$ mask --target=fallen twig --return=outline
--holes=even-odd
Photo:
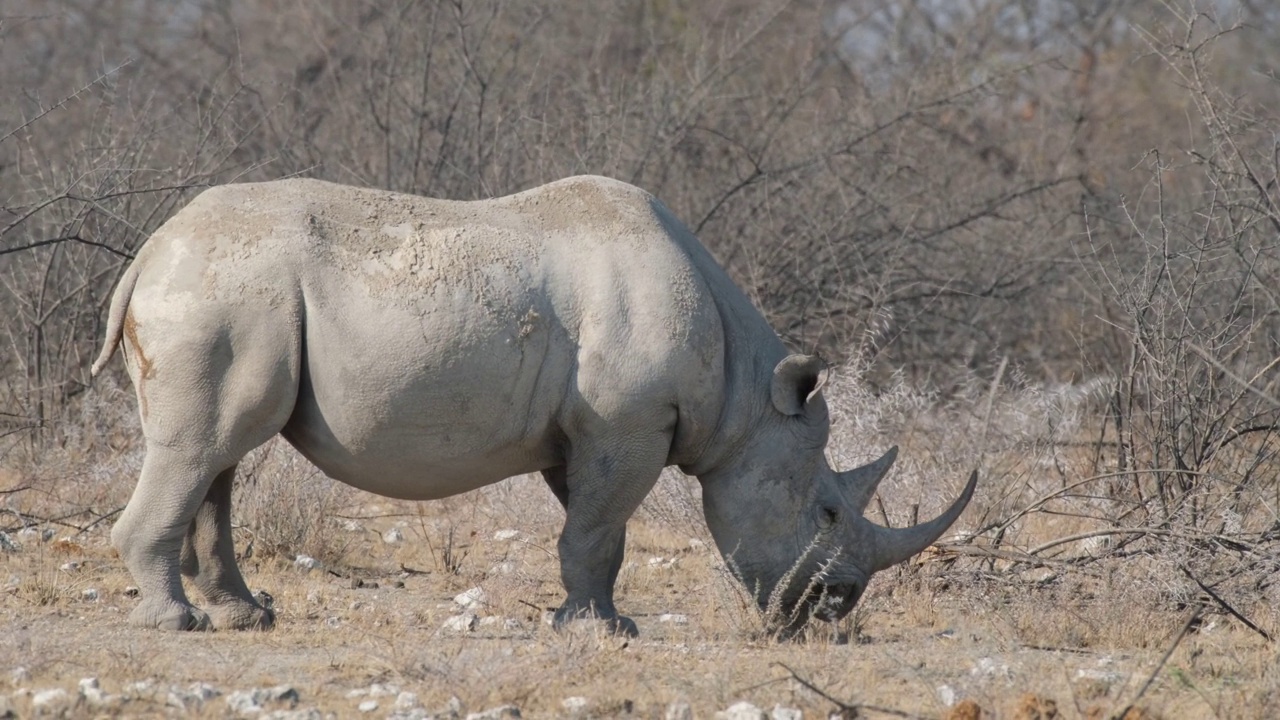
[[[1179,564],[1179,569],[1222,608],[1249,628],[1259,634],[1269,642],[1273,640],[1269,633],[1257,626],[1228,603],[1208,586],[1192,574],[1189,569]]]
[[[1117,712],[1111,715],[1112,720],[1122,720],[1138,701],[1142,698],[1158,676],[1176,648],[1193,626],[1197,623],[1204,608],[1204,604],[1200,603],[1195,607],[1185,623],[1133,699]]]

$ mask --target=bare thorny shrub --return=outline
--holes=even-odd
[[[68,474],[126,485],[140,456],[137,426],[114,411],[133,409],[122,374],[86,389],[109,291],[125,262],[151,232],[199,189],[215,183],[304,175],[463,200],[500,195],[580,171],[610,175],[651,189],[697,232],[790,344],[847,364],[829,394],[836,423],[831,452],[836,468],[867,461],[897,442],[907,449],[869,514],[895,526],[940,510],[971,466],[988,478],[963,525],[966,559],[947,566],[968,572],[1049,567],[1060,577],[1106,559],[1146,563],[1165,598],[1180,602],[1206,585],[1271,591],[1264,556],[1275,539],[1276,240],[1274,119],[1242,100],[1245,91],[1275,94],[1268,82],[1223,72],[1267,44],[1245,33],[1209,35],[1208,16],[1189,13],[1179,36],[1162,36],[1184,13],[1159,3],[991,2],[956,3],[941,20],[915,3],[588,3],[486,2],[173,3],[70,2],[50,14],[41,2],[17,3],[0,22],[0,90],[21,101],[0,105],[0,264],[0,463],[23,467],[55,501]],[[339,498],[295,456],[271,445],[245,461],[237,515],[263,552],[341,555],[324,538]],[[701,528],[695,482],[669,477],[645,510],[651,520]],[[88,519],[109,514],[120,493],[101,492]]]

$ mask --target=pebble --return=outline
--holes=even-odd
[[[473,631],[478,624],[478,619],[476,615],[472,613],[464,613],[447,618],[442,625],[442,630],[446,632],[457,633],[465,633]]]
[[[311,556],[303,554],[298,554],[295,559],[294,562],[295,567],[308,571],[318,569],[322,566],[321,562]]]
[[[561,704],[562,708],[567,712],[574,714],[582,712],[587,708],[589,702],[586,697],[578,696],[573,696],[562,699]]]
[[[420,707],[420,701],[418,695],[412,692],[402,691],[397,696],[393,707],[397,710],[411,710]]]
[[[392,528],[384,533],[382,537],[384,542],[388,544],[394,544],[402,542],[404,538],[403,532],[398,528]]]
[[[255,715],[264,711],[266,705],[285,705],[290,709],[294,708],[299,701],[299,695],[295,689],[287,685],[281,685],[270,688],[257,688],[245,691],[236,691],[227,696],[226,703],[233,712],[242,715]]]
[[[0,550],[7,552],[17,552],[21,550],[21,544],[15,540],[6,532],[0,532]]]
[[[670,613],[664,613],[658,617],[659,623],[667,623],[681,625],[688,624],[689,620],[687,615]]]
[[[481,587],[474,587],[457,595],[453,598],[453,602],[463,609],[474,609],[487,603],[487,594]]]
[[[664,720],[693,720],[693,712],[690,704],[683,701],[677,701],[669,704],[666,709],[664,715]]]
[[[522,718],[520,709],[513,705],[503,705],[476,713],[471,713],[466,716],[466,720],[503,720],[507,718]]]
[[[79,680],[78,686],[80,694],[90,706],[97,706],[106,704],[108,700],[107,694],[101,689],[99,681],[96,677],[90,677]]]
[[[65,572],[75,572],[81,570],[81,563],[77,561],[70,561],[59,566],[59,570]]]
[[[81,599],[88,602],[96,602],[99,598],[99,591],[94,588],[87,588],[81,591]]]
[[[783,706],[777,703],[772,710],[769,715],[770,720],[803,720],[803,713],[800,709],[791,707]]]
[[[60,687],[36,692],[32,697],[31,704],[37,714],[58,714],[68,709],[71,703],[71,698],[68,692]]]
[[[359,712],[368,713],[378,710],[379,704],[377,700],[370,699],[361,702],[358,706]]]
[[[495,532],[493,538],[497,541],[509,541],[517,539],[520,537],[520,531],[513,529],[504,529]]]
[[[716,713],[715,717],[719,720],[766,720],[767,716],[763,710],[751,703],[746,701],[741,701],[728,707],[726,710]]]

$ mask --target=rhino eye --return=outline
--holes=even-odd
[[[821,506],[819,510],[817,521],[820,529],[826,530],[831,528],[838,522],[839,516],[838,510],[834,508],[826,506]]]

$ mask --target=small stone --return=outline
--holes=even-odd
[[[507,718],[515,718],[517,719],[522,717],[519,708],[513,705],[504,705],[475,713],[471,713],[466,716],[466,720],[503,720]]]
[[[402,589],[406,587],[404,580],[396,580],[393,584],[393,588]]]
[[[1005,676],[1009,676],[1009,669],[1008,665],[993,658],[989,657],[983,657],[978,659],[974,667],[971,671],[971,675],[982,675],[993,676],[998,675]]]
[[[402,542],[404,538],[403,532],[398,528],[392,528],[385,532],[382,537],[384,542],[388,544],[396,544]]]
[[[87,588],[81,591],[81,599],[88,602],[96,602],[99,598],[99,591],[94,588]]]
[[[54,529],[50,528],[46,528],[41,531],[41,540],[44,542],[48,542],[54,539],[56,533]]]
[[[719,720],[766,720],[767,716],[760,708],[747,701],[741,701],[730,706],[726,710],[716,713],[715,717]]]
[[[125,597],[134,598],[139,597],[140,593],[140,589],[135,586],[126,586],[122,593]]]
[[[68,709],[71,703],[71,698],[68,692],[60,687],[37,692],[32,696],[31,705],[36,714],[58,714]]]
[[[504,529],[495,532],[493,538],[497,541],[509,541],[514,540],[520,537],[520,531],[513,529]]]
[[[700,539],[696,538],[690,539],[688,544],[691,550],[701,550],[706,548],[706,543]]]
[[[561,707],[570,714],[575,714],[583,712],[587,707],[589,703],[586,697],[578,696],[565,697],[561,702]]]
[[[664,613],[658,617],[659,623],[667,623],[681,625],[688,624],[689,620],[687,616],[682,614]]]
[[[325,619],[326,626],[332,629],[335,629],[341,626],[342,622],[340,618],[336,616],[331,616]]]
[[[354,519],[348,519],[343,521],[342,525],[345,530],[351,532],[359,532],[364,530],[363,525]]]
[[[397,696],[393,707],[397,710],[411,710],[420,707],[420,701],[418,695],[412,692],[402,691]]]
[[[455,633],[466,633],[470,632],[476,628],[478,624],[478,619],[476,615],[472,613],[464,613],[447,618],[442,625],[442,630],[446,632]]]
[[[955,689],[946,684],[937,686],[937,692],[939,699],[943,705],[950,707],[954,705],[958,699],[958,695]]]
[[[65,572],[76,572],[80,570],[82,565],[77,561],[70,561],[59,566],[59,570]]]
[[[308,555],[302,554],[298,554],[295,558],[294,563],[295,567],[307,571],[309,571],[321,568],[322,564],[316,559]]]
[[[483,589],[479,587],[474,587],[459,594],[453,598],[454,603],[464,609],[475,609],[487,603],[487,595]]]
[[[770,720],[803,720],[803,713],[799,708],[788,707],[776,704],[769,715]]]
[[[370,699],[363,701],[358,705],[358,709],[360,712],[367,713],[372,712],[378,709],[379,705],[377,700]]]
[[[496,575],[506,575],[514,573],[516,569],[515,563],[509,561],[505,561],[492,566],[489,571],[489,574]]]
[[[21,550],[21,544],[5,532],[0,532],[0,551],[9,552],[17,552]]]
[[[664,715],[664,720],[693,720],[693,712],[690,704],[683,701],[677,701],[669,704],[666,709]]]
[[[89,706],[93,707],[105,705],[109,702],[109,696],[101,689],[99,681],[96,677],[82,678],[78,684],[79,692]]]

